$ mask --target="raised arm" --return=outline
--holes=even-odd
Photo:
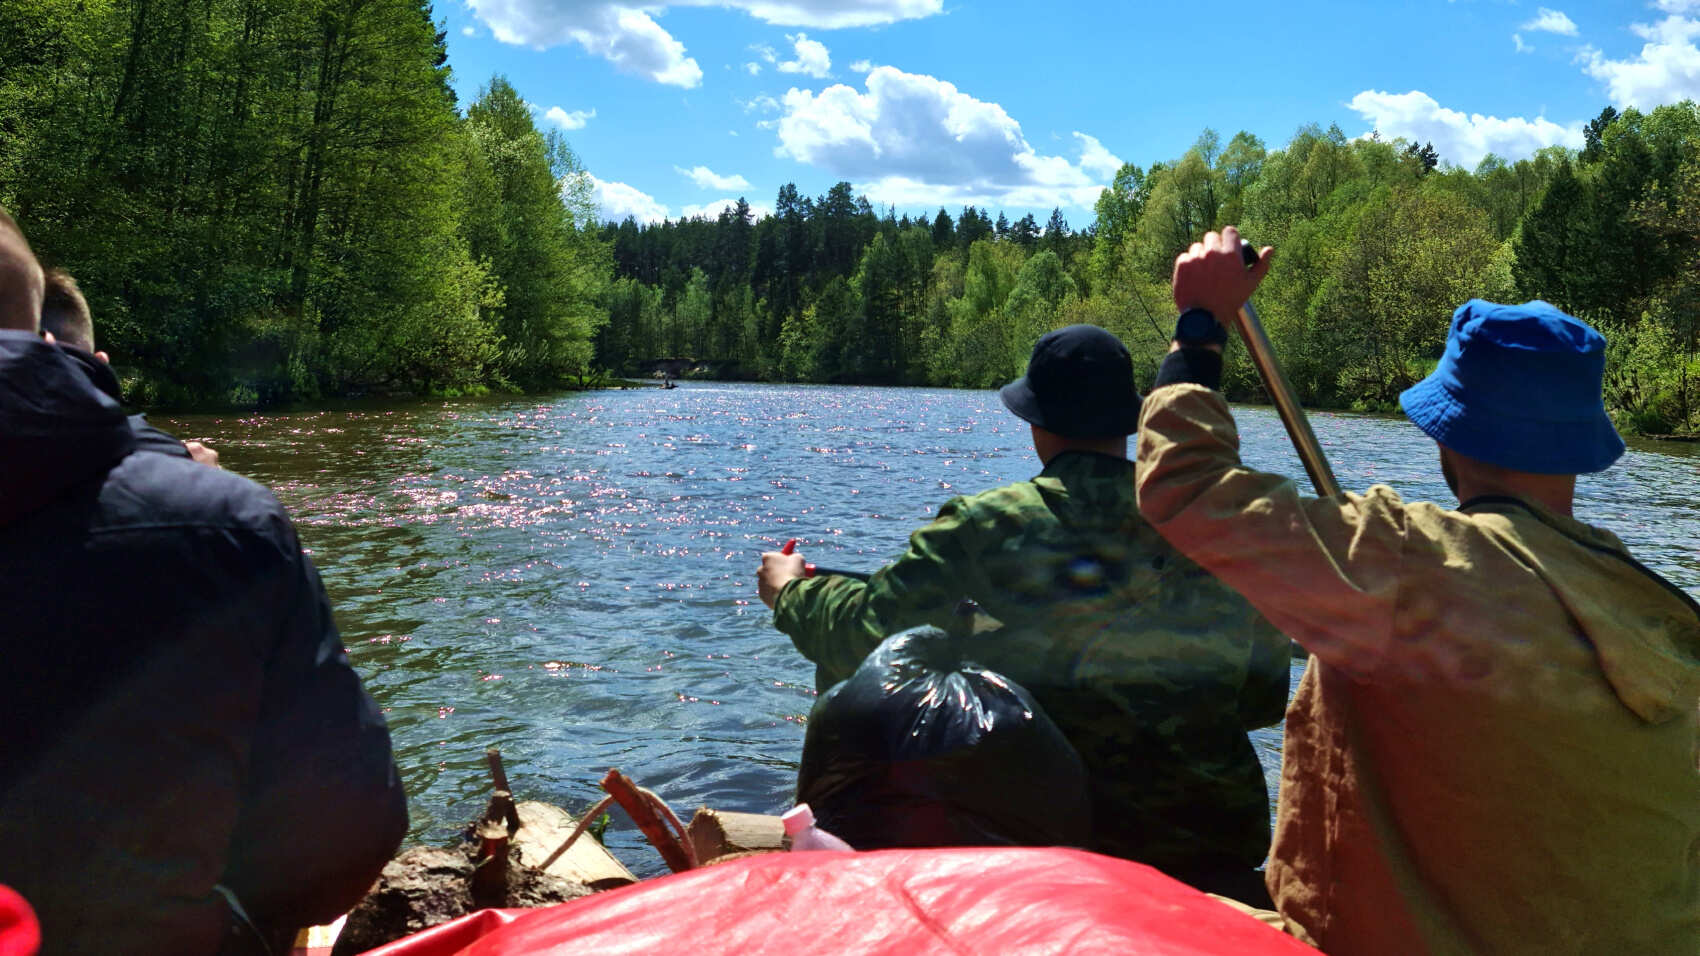
[[[1216,392],[1221,370],[1221,345],[1188,338],[1180,330],[1143,407],[1135,475],[1141,512],[1167,540],[1247,598],[1276,627],[1328,663],[1359,674],[1375,669],[1385,655],[1390,638],[1406,535],[1406,509],[1396,493],[1382,486],[1363,496],[1348,493],[1337,500],[1304,497],[1290,479],[1245,468],[1240,460],[1238,432],[1226,401]],[[1221,319],[1249,297],[1268,269],[1272,251],[1266,249],[1249,271],[1241,258],[1239,236],[1232,228],[1210,235],[1176,260],[1174,294],[1182,315],[1202,309]]]
[[[898,631],[925,624],[948,628],[952,623],[958,602],[973,591],[971,576],[977,572],[977,563],[971,559],[975,529],[964,499],[948,501],[934,521],[913,533],[903,556],[873,574],[866,583],[842,577],[793,578],[782,585],[775,602],[775,627],[791,636],[798,650],[816,664],[819,690],[848,677],[883,639]]]

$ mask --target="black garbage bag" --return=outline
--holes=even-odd
[[[1085,846],[1092,826],[1086,771],[1078,753],[1023,687],[962,657],[958,642],[939,628],[920,627],[888,637],[849,679],[832,687],[813,708],[806,734],[798,784],[798,801],[810,804],[818,825],[860,850],[900,847],[1018,845]]]

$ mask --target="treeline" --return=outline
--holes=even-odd
[[[1642,113],[1607,109],[1587,127],[1585,149],[1550,148],[1512,164],[1490,154],[1473,170],[1440,165],[1432,145],[1345,137],[1338,128],[1306,127],[1278,151],[1243,131],[1226,143],[1208,129],[1182,158],[1145,168],[1126,164],[1098,200],[1094,224],[1076,232],[1056,210],[1045,225],[969,208],[918,219],[877,212],[844,182],[815,200],[784,186],[772,214],[755,222],[743,200],[714,219],[604,226],[617,276],[608,291],[609,322],[597,336],[598,360],[622,370],[662,356],[736,361],[751,378],[984,387],[1019,376],[1034,339],[1048,329],[1075,322],[1097,323],[1121,335],[1149,373],[1166,350],[1173,317],[1168,280],[1173,258],[1208,229],[1236,223],[1251,241],[1278,247],[1277,267],[1259,294],[1260,312],[1304,401],[1329,408],[1386,409],[1439,358],[1451,310],[1467,298],[1545,298],[1598,325],[1611,341],[1607,399],[1626,428],[1653,433],[1694,432],[1700,385],[1695,326],[1700,325],[1700,109],[1685,103]],[[1231,362],[1226,388],[1235,399],[1258,399],[1262,392],[1248,363]]]
[[[957,219],[942,210],[931,222],[878,213],[842,181],[816,200],[801,196],[793,184],[779,190],[774,214],[755,222],[744,199],[714,219],[698,218],[641,227],[631,220],[604,228],[618,276],[608,291],[610,320],[597,336],[598,359],[619,370],[659,356],[736,361],[749,377],[803,381],[984,385],[1002,377],[1016,351],[1024,355],[1075,285],[1063,264],[1085,259],[1091,235],[1073,233],[1058,210],[1043,231],[1031,214],[1013,223],[969,206]]]
[[[499,76],[462,114],[450,87],[444,42],[427,4],[411,0],[8,0],[0,6],[0,201],[16,214],[43,261],[71,271],[91,302],[99,344],[112,353],[132,399],[146,404],[265,403],[374,392],[453,392],[491,387],[550,388],[589,376],[610,266],[606,245],[597,240],[588,179],[559,135],[539,132],[518,93]]]

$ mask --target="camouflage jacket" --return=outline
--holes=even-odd
[[[912,534],[907,552],[864,583],[841,577],[802,578],[785,585],[775,605],[775,623],[816,666],[819,689],[848,677],[884,636],[924,623],[950,628],[960,598],[971,598],[1003,626],[970,639],[976,662],[1025,685],[1079,751],[1092,778],[1096,838],[1091,849],[1157,866],[1180,876],[1261,863],[1269,849],[1270,829],[1267,783],[1245,730],[1279,722],[1288,697],[1290,644],[1239,597],[1164,541],[1136,511],[1132,462],[1104,455],[1069,451],[1055,457],[1037,478],[947,502],[935,521]]]

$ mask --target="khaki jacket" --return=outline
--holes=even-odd
[[[1512,499],[1478,499],[1453,512],[1429,503],[1407,503],[1385,485],[1330,501],[1302,496],[1291,480],[1241,467],[1235,424],[1221,396],[1198,385],[1159,388],[1144,403],[1136,476],[1141,512],[1175,545],[1239,592],[1314,656],[1288,712],[1276,834],[1267,882],[1278,908],[1331,954],[1450,953],[1700,953],[1700,774],[1696,771],[1697,702],[1700,698],[1700,613],[1687,595],[1638,564],[1612,534]]]

